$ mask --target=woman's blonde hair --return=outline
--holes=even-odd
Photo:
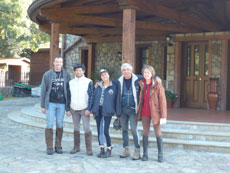
[[[150,71],[153,77],[155,74],[155,70],[152,66],[148,65],[144,65],[142,69],[142,73],[144,76],[144,70],[146,70],[146,69]]]

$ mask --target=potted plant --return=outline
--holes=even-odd
[[[168,108],[172,108],[174,103],[175,103],[178,97],[177,94],[176,94],[169,90],[165,90],[165,93],[167,102],[167,106]]]

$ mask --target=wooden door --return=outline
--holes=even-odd
[[[86,68],[85,72],[85,76],[88,77],[88,49],[81,49],[81,64],[84,64]]]
[[[21,80],[21,66],[11,65],[9,67],[8,79],[11,80],[13,80],[15,82],[20,82]]]
[[[147,47],[138,47],[136,50],[136,66],[135,70],[136,68],[135,73],[138,74],[142,74],[142,69],[144,65],[150,65],[149,62],[149,48]]]
[[[184,78],[184,90],[183,97],[184,95],[183,101],[184,101],[183,105],[186,107],[195,108],[207,108],[207,104],[208,82],[208,59],[209,55],[208,50],[208,43],[206,42],[202,42],[200,43],[189,43],[185,44],[185,56],[184,73],[185,71]]]

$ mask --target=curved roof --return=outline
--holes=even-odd
[[[176,0],[163,0],[159,1],[139,0],[35,0],[28,9],[28,13],[32,21],[36,22],[40,27],[40,29],[48,33],[50,32],[50,23],[60,23],[60,33],[65,34],[72,34],[81,36],[89,40],[93,40],[96,42],[100,40],[120,41],[122,37],[123,9],[128,8],[136,8],[136,40],[154,40],[159,39],[173,33],[186,33],[216,31],[226,31],[230,29],[229,25],[230,21],[230,2],[226,0]]]

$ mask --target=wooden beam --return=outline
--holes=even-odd
[[[229,55],[228,53],[229,41],[227,40],[223,40],[222,43],[222,53],[221,64],[222,62],[221,71],[221,100],[220,109],[224,111],[226,110],[227,102],[227,80],[228,82],[227,78],[228,64]]]
[[[208,64],[208,78],[212,77],[212,57],[213,53],[212,46],[212,42],[210,39],[208,42],[209,51]]]
[[[108,43],[115,42],[121,42],[122,40],[122,36],[110,36],[106,37],[98,36],[83,36],[84,40],[88,43],[88,42],[91,43],[108,42]],[[136,41],[154,41],[165,40],[165,36],[150,36],[152,37],[148,36],[136,36]]]
[[[50,44],[50,55],[49,68],[51,69],[53,66],[53,60],[55,56],[59,55],[60,51],[59,53],[59,24],[55,23],[52,23],[51,26]]]
[[[121,35],[122,33],[122,28],[118,27],[119,28],[111,28],[93,27],[76,27],[69,25],[61,24],[60,27],[60,33],[64,34],[68,34],[85,35],[83,34],[92,35],[100,35],[104,34],[113,35]],[[139,29],[136,31],[136,35],[165,35],[168,33],[166,32],[157,31],[151,30]]]
[[[175,53],[175,70],[174,74],[175,74],[174,92],[179,95],[177,96],[179,97],[177,102],[175,103],[175,107],[180,107],[180,100],[181,86],[180,88],[181,84],[181,58],[182,54],[181,56],[182,49],[181,51],[182,45],[182,43],[180,42],[176,42]]]
[[[215,11],[219,21],[221,21],[222,24],[226,26],[227,25],[226,16],[226,9],[225,4],[226,6],[225,0],[213,0],[212,3],[213,1],[213,5],[215,9]]]
[[[48,33],[50,36],[51,32],[51,24],[46,24],[42,25],[39,25],[39,29],[46,33]]]
[[[67,7],[49,8],[41,9],[41,15],[46,16],[48,15],[60,13],[61,14],[75,15],[80,14],[102,14],[115,12],[119,11],[122,12],[122,11],[117,4],[107,4],[105,5],[97,5],[89,6]]]
[[[174,36],[173,41],[202,41],[217,40],[224,40],[229,39],[230,41],[230,35],[213,35],[209,36],[196,36],[180,37],[175,37]]]
[[[148,0],[125,0],[128,6],[129,5],[134,6],[136,9],[141,11],[146,12],[157,15],[157,16],[164,17],[168,19],[172,19],[177,21],[180,22],[200,28],[207,31],[216,31],[221,29],[222,28],[218,26],[214,23],[213,23],[191,16],[185,14],[169,8],[161,5],[159,3],[147,1]]]
[[[60,23],[60,34],[66,34],[83,35],[87,35],[94,36],[106,34],[111,36],[120,35],[122,34],[122,29],[121,27],[115,28],[111,28],[93,27],[76,27],[70,24],[64,23]],[[151,36],[149,37],[158,36],[156,37],[163,36],[169,34],[169,32],[165,32],[146,29],[137,29],[136,31],[136,35],[139,36]],[[51,26],[50,24],[45,24],[39,26],[41,30],[45,32],[50,34]]]
[[[206,8],[205,4],[197,4],[196,6],[192,7],[190,7],[191,12],[200,15],[198,16],[202,16],[204,18],[201,20],[206,20],[212,22],[212,23],[216,23],[218,20],[217,16],[207,7]]]
[[[59,14],[51,14],[53,15],[46,16],[49,20],[62,23],[77,23],[98,25],[105,26],[122,27],[122,21],[121,19],[117,19],[104,17],[91,16],[79,15],[72,16]],[[190,27],[181,25],[171,24],[162,24],[149,22],[141,21],[137,21],[136,23],[136,27],[140,29],[150,29],[159,31],[178,32],[178,33],[183,32],[181,33],[188,32],[200,32],[200,30]]]
[[[226,0],[226,19],[229,24],[230,21],[230,0]]]
[[[95,44],[91,43],[88,43],[88,66],[87,68],[88,72],[88,76],[86,77],[91,78],[92,76],[92,72],[94,71],[95,57]]]
[[[122,43],[122,63],[128,63],[132,65],[132,67],[135,67],[135,39],[136,21],[136,10],[134,9],[124,9],[123,12],[123,26]],[[135,69],[134,70],[135,72]]]

